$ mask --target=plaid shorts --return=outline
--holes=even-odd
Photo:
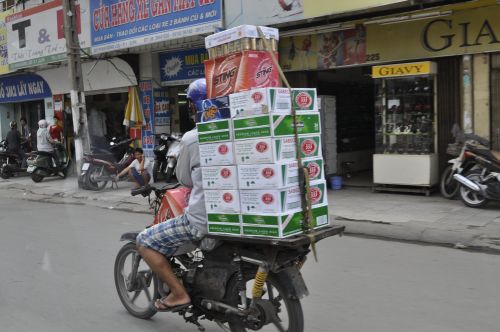
[[[167,256],[172,256],[178,248],[187,242],[190,242],[200,240],[200,237],[196,235],[196,230],[192,228],[185,214],[160,223],[146,229],[137,236],[136,243],[141,246],[149,248],[159,252]]]

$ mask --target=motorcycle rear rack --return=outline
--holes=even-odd
[[[220,240],[231,243],[248,243],[258,245],[269,245],[287,247],[297,247],[311,244],[311,239],[314,239],[314,242],[317,242],[328,237],[338,235],[342,235],[345,229],[345,226],[332,225],[311,231],[308,235],[300,234],[287,238],[277,239],[279,238],[253,237],[246,237],[217,234],[208,234],[207,237]]]

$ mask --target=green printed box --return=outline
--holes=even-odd
[[[221,120],[201,123],[197,123],[198,139],[200,144],[212,143],[216,142],[231,141],[233,136],[232,135],[232,124],[230,119]]]
[[[237,117],[233,119],[234,137],[235,140],[248,139],[264,137],[271,137],[271,117],[268,115],[255,115],[257,116],[241,117]]]
[[[213,223],[208,223],[208,232],[211,234],[220,234],[237,235],[241,235],[241,225],[239,224],[227,224],[219,223],[211,224]]]
[[[234,214],[214,213],[208,213],[207,215],[207,219],[208,223],[222,223],[229,224],[227,223],[235,224],[239,224],[241,221],[240,214]]]
[[[324,172],[324,162],[323,158],[305,158],[302,160],[304,168],[305,167],[307,167],[309,173],[309,177],[310,181],[323,180],[325,179]]]
[[[292,107],[296,110],[314,111],[318,111],[319,107],[318,106],[317,92],[315,88],[293,88],[292,91]]]
[[[273,148],[274,154],[276,161],[290,159],[296,159],[296,141],[294,136],[287,137],[273,138]],[[305,136],[300,136],[299,139],[300,154],[302,158],[318,157],[322,156],[321,144],[321,140],[320,135],[309,135]]]
[[[303,232],[303,222],[304,218],[301,210],[295,210],[297,211],[287,213],[263,214],[242,214],[242,234],[245,236],[253,236],[276,237],[282,238],[294,235]],[[323,204],[312,208],[312,215],[311,228],[319,228],[328,225],[328,204]]]

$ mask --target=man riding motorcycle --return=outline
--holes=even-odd
[[[145,230],[138,235],[137,240],[138,251],[151,268],[170,289],[169,295],[156,301],[154,305],[157,311],[178,311],[190,305],[191,300],[183,285],[174,274],[166,256],[172,256],[181,245],[187,242],[198,241],[207,234],[206,214],[198,145],[198,138],[197,129],[195,128],[183,136],[180,145],[180,151],[176,170],[179,183],[192,189],[188,206],[182,215],[164,222],[155,225]],[[194,119],[201,103],[206,98],[206,79],[200,79],[191,83],[187,89],[188,109]]]
[[[53,144],[55,144],[59,141],[54,140],[51,136],[48,129],[48,125],[47,120],[43,119],[38,122],[39,128],[37,132],[37,149],[39,152],[43,152],[48,154],[55,160],[56,164],[59,164],[59,161],[55,152],[54,153],[54,148]]]
[[[8,133],[5,140],[7,148],[7,152],[12,154],[16,154],[20,156],[22,159],[23,155],[21,148],[22,138],[20,133],[17,128],[17,124],[14,120],[10,122],[10,126],[11,130]]]

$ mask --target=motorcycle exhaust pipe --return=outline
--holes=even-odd
[[[211,311],[216,311],[225,314],[229,313],[230,314],[240,315],[240,316],[244,315],[238,308],[230,306],[221,302],[205,299],[201,301],[201,306]]]
[[[480,192],[481,190],[480,186],[474,182],[470,180],[464,176],[460,174],[455,174],[453,177],[454,179],[471,190],[476,192]]]

